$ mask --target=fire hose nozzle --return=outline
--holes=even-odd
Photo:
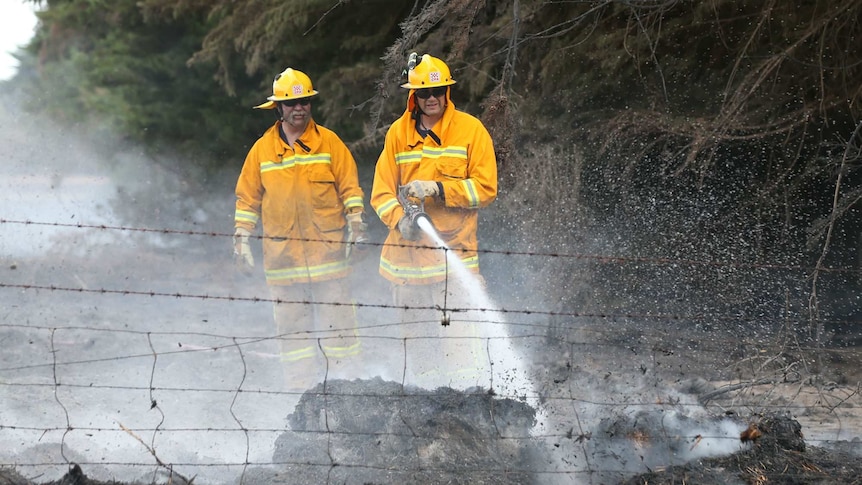
[[[405,214],[413,229],[419,229],[418,221],[423,218],[427,220],[432,225],[431,220],[424,208],[424,200],[418,201],[407,196],[407,186],[400,186],[397,198],[403,209]]]

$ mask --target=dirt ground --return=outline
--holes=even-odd
[[[80,238],[45,259],[23,258],[2,260],[0,344],[4,350],[0,367],[0,442],[3,483],[178,483],[195,476],[193,483],[295,483],[305,460],[278,457],[279,445],[293,432],[301,402],[307,415],[331,412],[334,397],[365,396],[361,405],[346,405],[332,418],[340,424],[391,406],[366,401],[399,382],[397,367],[379,366],[341,395],[334,385],[303,396],[284,392],[268,303],[253,300],[267,295],[261,282],[236,276],[216,243],[204,237],[196,249],[131,237],[76,253]],[[834,349],[821,379],[802,379],[797,356],[763,341],[749,341],[713,330],[680,332],[654,326],[647,331],[633,323],[572,321],[564,339],[538,317],[508,316],[514,339],[536,384],[538,414],[532,428],[514,437],[487,433],[497,424],[469,417],[491,415],[506,402],[524,404],[518,396],[495,395],[486,388],[452,406],[466,410],[461,421],[439,408],[420,406],[416,412],[426,420],[448,423],[449,436],[421,445],[409,441],[419,455],[435,449],[434,462],[391,462],[403,483],[500,483],[500,476],[518,477],[517,483],[860,483],[862,416],[860,352],[854,348]],[[360,431],[323,426],[313,430],[329,444],[321,466],[344,475],[324,474],[329,483],[389,483],[382,474],[350,473],[351,467],[368,465],[374,458],[338,454],[338,439]],[[485,481],[469,480],[470,473],[433,475],[430,471],[456,466],[461,458],[444,450],[463,450],[465,436],[486,436],[469,447],[499,458],[473,461]],[[382,320],[374,305],[385,300],[365,272],[355,278],[357,299],[371,305],[357,311],[370,336]],[[493,446],[514,444],[525,455],[514,461]],[[744,443],[739,437],[753,425],[763,436]],[[381,427],[370,435],[398,436]],[[368,443],[370,454],[380,446],[377,440]],[[272,477],[293,469],[281,482]]]

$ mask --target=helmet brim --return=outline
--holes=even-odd
[[[268,101],[253,107],[253,109],[273,109],[276,107],[276,103],[273,101]]]
[[[253,109],[274,109],[278,102],[291,100],[298,99],[311,98],[316,96],[320,93],[314,89],[311,94],[306,96],[287,97],[283,97],[269,96],[267,101],[259,105],[253,107]]]

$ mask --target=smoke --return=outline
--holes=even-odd
[[[230,248],[233,208],[232,187],[215,175],[202,176],[182,167],[182,160],[154,159],[117,137],[79,125],[62,125],[26,114],[14,99],[3,95],[0,113],[0,143],[4,148],[4,161],[0,166],[0,283],[0,338],[6,350],[0,364],[0,396],[0,463],[16,466],[25,476],[60,477],[70,462],[81,463],[89,477],[96,479],[148,480],[162,471],[155,459],[187,464],[176,471],[200,476],[195,483],[215,483],[241,472],[242,466],[218,467],[211,464],[270,460],[275,431],[241,431],[243,425],[267,430],[282,420],[298,397],[259,392],[236,396],[241,385],[278,392],[283,379],[277,360],[269,304],[199,297],[232,295],[240,298],[267,297],[262,280],[240,281],[232,272]]]
[[[90,478],[148,480],[165,472],[156,462],[170,463],[185,476],[198,475],[196,483],[223,483],[239,475],[249,463],[266,464],[272,460],[272,450],[300,396],[286,392],[271,312],[269,298],[260,267],[251,279],[234,273],[229,249],[233,210],[233,174],[201,174],[182,167],[182,160],[152,159],[141,150],[102,133],[93,141],[85,127],[64,127],[8,110],[0,114],[0,139],[11,160],[0,167],[4,214],[0,214],[0,254],[2,266],[0,333],[6,351],[0,362],[0,385],[5,386],[0,409],[0,463],[17,465],[27,475],[58,476],[70,461],[82,463]],[[731,419],[715,420],[688,394],[678,392],[659,378],[632,380],[640,365],[655,368],[653,357],[613,354],[627,348],[592,346],[598,339],[584,338],[562,346],[554,337],[549,315],[504,310],[559,310],[538,284],[510,256],[482,254],[483,274],[487,272],[490,291],[468,284],[475,310],[471,316],[484,325],[487,357],[494,367],[489,383],[502,395],[523,400],[539,412],[530,441],[537,448],[536,469],[550,471],[547,476],[588,483],[609,469],[624,473],[737,450],[740,425]],[[348,377],[375,377],[401,383],[406,360],[395,308],[376,308],[392,304],[388,284],[377,273],[378,259],[372,256],[357,263],[351,281],[355,299],[363,349],[373,359]],[[560,318],[554,325],[566,325],[571,337],[589,322]],[[573,275],[549,273],[557,283],[574,285]],[[284,338],[322,338],[326,335],[296,334]]]
[[[103,167],[98,166],[95,156],[79,138],[49,123],[40,122],[16,110],[3,110],[0,116],[0,143],[4,148],[4,162],[0,167],[0,192],[5,210],[2,218],[10,220],[69,225],[113,225],[117,222],[109,203],[116,193],[116,187]],[[0,254],[10,258],[39,256],[55,250],[65,242],[65,250],[74,251],[76,246],[109,242],[105,235],[86,234],[86,239],[77,238],[84,233],[78,229],[47,225],[3,224],[3,236],[0,240]],[[49,142],[37,143],[36,139],[44,135]]]
[[[733,454],[743,448],[739,438],[746,425],[737,419],[712,417],[694,403],[689,402],[686,406],[677,407],[684,402],[684,396],[680,396],[677,406],[656,406],[652,408],[624,408],[608,413],[608,407],[597,416],[599,422],[594,429],[588,452],[592,466],[600,470],[616,470],[630,472],[643,472],[663,466],[679,465],[695,459]]]

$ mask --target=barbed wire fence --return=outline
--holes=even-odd
[[[42,242],[46,252],[37,264],[9,260],[0,280],[0,299],[4,304],[0,327],[4,351],[0,372],[3,405],[0,409],[0,465],[41,476],[64,472],[73,463],[107,476],[185,479],[233,476],[242,484],[251,468],[269,466],[313,466],[324,470],[432,472],[446,468],[432,461],[412,460],[383,464],[367,457],[350,460],[339,455],[320,462],[273,454],[273,448],[290,428],[286,421],[302,398],[391,398],[390,394],[365,396],[335,384],[327,373],[320,386],[304,391],[285,389],[277,341],[291,338],[321,345],[329,336],[306,331],[277,335],[271,317],[272,303],[312,304],[306,301],[281,301],[265,296],[263,280],[238,280],[221,256],[183,253],[208,238],[227,248],[232,234],[209,232],[0,219],[0,234],[22,226],[89,232],[166,236],[184,241],[135,260],[135,247],[94,246],[83,255]],[[637,312],[582,312],[521,304],[525,300],[505,300],[499,307],[444,308],[421,306],[414,309],[481,315],[480,324],[506,327],[505,339],[535,362],[528,365],[532,378],[543,383],[528,391],[507,394],[490,383],[478,392],[497,400],[537,403],[552,410],[547,426],[524,434],[500,426],[492,439],[517,446],[540,439],[566,456],[523,469],[516,466],[482,469],[480,464],[470,471],[530,475],[588,483],[605,474],[631,474],[644,468],[644,463],[629,463],[625,448],[642,455],[649,437],[610,431],[622,418],[654,412],[695,416],[707,410],[717,416],[775,412],[811,417],[822,429],[806,431],[807,442],[827,448],[862,432],[850,423],[862,403],[859,380],[818,381],[806,361],[813,354],[826,355],[825,361],[852,365],[862,360],[858,346],[814,346],[795,336],[795,324],[809,324],[807,317],[730,314],[684,314]],[[413,342],[395,332],[402,324],[387,294],[369,297],[370,287],[353,300],[315,303],[356,308],[362,345],[377,352],[391,352],[386,378],[400,386],[393,396],[403,402],[441,393],[440,389],[419,393],[406,387],[404,367]],[[743,263],[484,249],[479,253],[503,258],[573,259],[599,263],[710,267],[765,271],[821,272],[857,276],[861,271],[851,268],[811,268],[763,263]],[[700,443],[713,442],[715,451],[740,448],[739,433],[712,426],[663,427],[655,426],[651,432],[682,443],[691,455],[711,453]],[[697,330],[697,323],[752,325],[768,321],[770,328],[787,328],[769,338],[750,338],[735,331]],[[347,430],[331,425],[327,415],[319,427],[293,432],[336,440],[345,436],[379,440],[387,432]],[[497,337],[471,337],[484,348],[491,363]],[[858,329],[859,320],[833,318],[822,323]],[[706,383],[697,372],[713,364],[719,377]],[[457,450],[458,436],[433,436]],[[370,365],[368,380],[382,375]],[[570,322],[565,332],[559,328],[559,320]],[[679,458],[666,450],[668,462]]]

